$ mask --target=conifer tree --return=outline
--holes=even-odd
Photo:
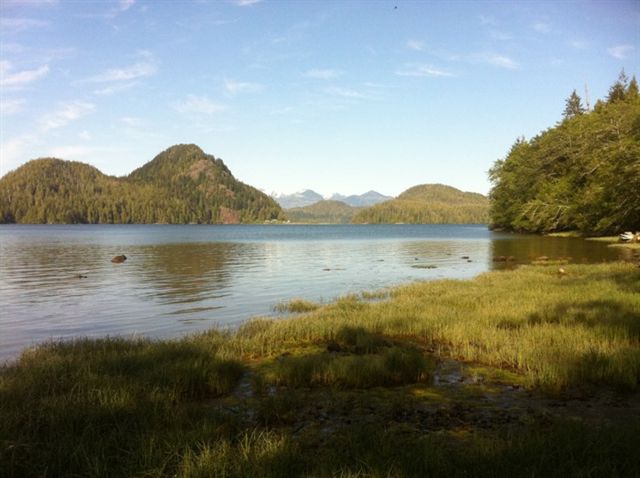
[[[577,95],[575,88],[571,95],[566,99],[564,112],[563,113],[564,118],[567,119],[571,118],[575,116],[581,115],[585,112],[585,108],[582,105],[581,99],[579,95]]]
[[[628,80],[623,68],[620,73],[617,81],[610,87],[609,92],[607,99],[608,103],[612,103],[616,101],[620,101],[625,99]]]
[[[638,98],[639,94],[639,90],[638,83],[636,79],[635,75],[634,75],[628,85],[625,96],[626,96],[626,99],[631,100]]]

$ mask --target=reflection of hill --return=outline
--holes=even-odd
[[[172,302],[190,302],[202,300],[211,297],[219,297],[221,289],[226,288],[231,276],[229,266],[242,244],[222,243],[208,243],[196,244],[184,243],[182,244],[162,244],[142,247],[139,252],[143,263],[139,269],[144,281],[152,284],[160,292],[153,294]]]

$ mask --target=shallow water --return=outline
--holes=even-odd
[[[234,326],[254,315],[271,315],[276,303],[298,297],[326,302],[344,294],[375,290],[411,281],[445,278],[468,278],[492,269],[510,267],[517,263],[529,262],[539,256],[570,257],[572,262],[595,262],[620,259],[628,252],[585,240],[492,233],[483,225],[245,225],[231,226],[172,225],[1,225],[0,233],[0,360],[14,359],[24,347],[46,340],[85,336],[123,335],[129,336],[174,337],[206,329],[215,325]],[[123,253],[129,258],[122,264],[112,264],[110,258]],[[513,262],[494,262],[497,256],[513,256]]]

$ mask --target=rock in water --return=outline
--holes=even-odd
[[[113,257],[111,260],[112,263],[122,263],[128,258],[124,255],[120,255]]]

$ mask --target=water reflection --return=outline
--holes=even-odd
[[[557,259],[565,260],[571,263],[601,262],[605,261],[624,260],[624,254],[623,249],[607,247],[601,243],[575,238],[547,237],[528,235],[498,235],[491,243],[491,260],[493,269],[500,269],[513,267],[518,264],[528,264],[540,257],[545,256],[552,260]]]
[[[217,243],[207,243],[205,244],[163,244],[139,247],[135,252],[139,263],[135,270],[139,276],[138,280],[149,292],[146,296],[152,296],[167,304],[188,303],[201,301],[213,298],[220,297],[220,291],[227,288],[231,279],[231,272],[229,268],[238,256],[251,256],[239,250],[249,246],[245,244]]]

